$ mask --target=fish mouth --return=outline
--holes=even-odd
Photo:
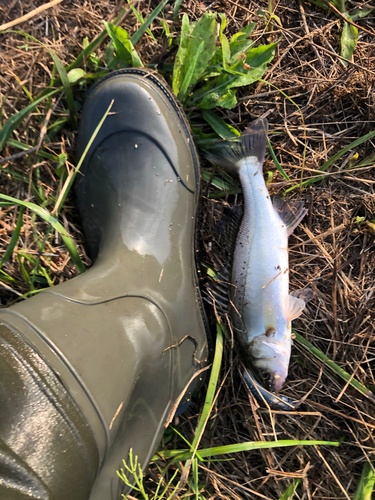
[[[253,365],[253,372],[258,383],[262,385],[266,389],[272,392],[279,392],[283,386],[286,378],[286,376],[280,374],[275,371],[264,369],[258,367]]]
[[[283,386],[285,381],[285,377],[282,376],[276,373],[276,374],[273,375],[272,383],[273,391],[275,392],[279,392]]]

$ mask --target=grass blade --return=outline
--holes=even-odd
[[[355,493],[353,500],[371,500],[372,494],[374,490],[375,482],[375,474],[372,463],[367,460],[364,464],[359,484]]]
[[[204,405],[201,415],[194,438],[192,445],[192,451],[189,455],[188,459],[194,458],[195,455],[209,418],[214,402],[215,394],[222,360],[223,348],[223,336],[224,326],[218,323],[217,324],[217,333],[214,358]],[[199,455],[202,456],[199,450]]]
[[[302,479],[299,478],[292,482],[278,500],[291,500],[293,497],[297,487]]]
[[[204,458],[215,456],[261,449],[267,449],[288,447],[297,446],[311,446],[322,445],[339,447],[340,443],[341,442],[304,440],[281,440],[277,441],[252,441],[234,444],[202,449],[199,450],[199,454]],[[158,455],[164,458],[172,458],[175,460],[182,460],[180,461],[188,460],[193,458],[193,452],[182,452],[185,450],[168,450],[163,452],[158,452]],[[154,459],[160,458],[159,456],[155,456]]]
[[[139,12],[137,10],[133,5],[131,2],[133,0],[127,0],[128,3],[130,7],[137,19],[140,24],[142,25],[144,24],[144,20],[142,14]],[[152,33],[150,29],[146,29],[147,34],[151,37],[153,41],[157,42],[156,38],[155,37]]]
[[[13,139],[9,139],[7,142],[8,145],[15,147],[23,151],[26,151],[33,148],[34,147],[29,145]],[[48,159],[52,161],[58,162],[59,160],[58,156],[41,150],[38,150],[38,155],[44,158]]]
[[[63,195],[60,195],[55,207],[54,212],[58,213],[64,202],[71,188],[75,178],[92,144],[100,130],[106,118],[112,107],[114,101],[112,100],[108,108],[97,126],[86,147],[74,171],[70,177],[66,181],[62,190]]]
[[[0,261],[0,268],[2,267],[3,263],[11,257],[13,253],[15,247],[18,241],[23,222],[23,219],[24,207],[21,206],[19,212],[16,227],[14,231],[13,232],[10,242],[3,256]]]
[[[28,208],[33,212],[39,216],[48,223],[51,224],[54,229],[59,232],[67,248],[73,262],[81,273],[85,271],[85,268],[83,264],[73,241],[73,240],[63,226],[59,223],[57,219],[50,214],[47,210],[35,204],[30,202],[26,202],[0,193],[0,199],[11,202],[18,205]]]
[[[209,182],[210,181],[212,185],[220,189],[229,192],[230,190],[237,189],[226,182],[216,176],[212,177],[212,173],[204,169],[203,168],[201,174],[203,179]]]
[[[69,111],[73,127],[77,129],[76,112],[73,94],[69,79],[65,68],[61,61],[55,52],[54,52],[47,46],[34,37],[24,32],[20,31],[14,31],[14,33],[18,34],[32,40],[47,50],[54,62],[60,77],[60,80],[63,86],[67,100],[68,106]]]
[[[275,154],[270,141],[268,137],[267,138],[267,143],[272,157],[274,162],[277,169],[286,180],[290,181],[290,179],[289,177],[284,170],[278,160]]]
[[[340,151],[334,155],[318,169],[321,171],[325,171],[342,156],[349,151],[354,148],[360,145],[370,139],[375,137],[375,131],[373,131],[357,139],[345,147]],[[293,186],[285,191],[285,193],[289,192],[297,187],[303,186],[307,186],[313,183],[321,181],[325,177],[318,174],[315,175],[315,176],[304,181],[300,184]]]
[[[57,93],[61,91],[64,87],[60,87],[57,89],[51,89],[47,92],[42,95],[20,111],[11,116],[0,130],[0,152],[6,144],[12,133],[18,126],[22,121],[25,118],[35,109],[37,105],[45,99],[52,96]]]
[[[130,39],[131,43],[134,45],[137,43],[147,29],[155,19],[164,7],[169,1],[170,0],[163,0],[150,15],[144,22],[144,24],[134,33]]]
[[[73,128],[77,130],[77,123],[75,103],[73,93],[69,79],[65,68],[58,56],[51,50],[47,49],[51,56],[54,62],[59,74],[65,93],[71,120]]]
[[[236,129],[228,124],[214,113],[213,111],[209,110],[202,110],[202,115],[203,119],[207,122],[220,137],[225,140],[238,137],[240,136],[240,132]]]
[[[293,332],[295,335],[297,342],[304,347],[320,361],[324,363],[330,370],[347,382],[349,382],[351,386],[363,395],[371,400],[375,403],[375,395],[368,389],[357,380],[354,378],[352,378],[350,374],[344,370],[331,360],[322,352],[314,346],[303,337],[299,334],[293,330]]]

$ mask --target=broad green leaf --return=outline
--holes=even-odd
[[[372,496],[372,492],[374,491],[375,481],[375,474],[373,466],[373,463],[366,460],[363,467],[361,476],[359,484],[352,500],[371,500]]]
[[[131,66],[136,67],[143,67],[143,64],[140,59],[132,43],[126,30],[122,28],[116,26],[111,23],[104,21],[108,33],[112,39],[114,46],[116,50],[116,59],[122,68],[123,67]]]
[[[198,139],[215,139],[216,142],[220,141],[220,137],[215,133],[205,133],[199,128],[192,126],[192,132],[200,138]]]
[[[247,40],[239,41],[230,43],[230,49],[231,55],[230,64],[232,65],[236,63],[240,58],[245,59],[245,57],[249,49],[254,45],[254,41],[249,39]]]
[[[352,10],[349,14],[351,19],[354,21],[365,17],[370,14],[373,13],[375,9],[369,8],[359,8]]]
[[[33,212],[39,216],[48,223],[51,224],[54,229],[59,232],[66,246],[71,257],[73,262],[81,273],[85,271],[85,268],[82,262],[74,243],[72,239],[68,233],[63,226],[59,223],[57,219],[50,214],[47,210],[35,204],[30,202],[26,202],[0,193],[0,199],[11,202],[18,205],[28,208]]]
[[[219,16],[221,20],[219,28],[219,40],[220,38],[220,37],[223,33],[226,26],[227,22],[225,15],[226,14],[220,13],[219,12]]]
[[[354,26],[344,21],[344,24],[341,39],[341,56],[349,60],[351,60],[358,38],[358,29]],[[346,67],[349,63],[346,61],[342,61],[342,64]]]
[[[273,59],[277,43],[273,43],[268,45],[262,45],[256,48],[250,49],[244,61],[237,61],[230,69],[233,73],[225,72],[212,80],[194,93],[188,101],[188,106],[199,106],[204,109],[211,109],[218,105],[220,99],[227,95],[230,89],[249,85],[260,79],[267,67],[267,64]],[[229,96],[234,103],[234,93]]]
[[[77,68],[72,70],[68,72],[68,78],[70,83],[74,83],[78,81],[80,79],[85,77],[86,76],[86,72],[82,69],[81,68]]]
[[[227,109],[232,109],[237,103],[236,95],[236,91],[234,89],[230,89],[227,93],[221,96],[217,101],[217,106]]]
[[[252,23],[242,28],[239,32],[232,36],[231,40],[231,44],[237,41],[246,40],[255,28],[256,27],[256,23]]]
[[[99,46],[108,35],[106,28],[92,41],[88,45],[84,43],[84,48],[74,61],[66,68],[67,72],[77,67],[92,54],[95,49]],[[113,21],[114,25],[119,21],[127,10],[127,5],[120,10],[120,11],[116,17]],[[59,84],[59,82],[55,80],[55,85]]]
[[[11,116],[0,130],[0,153],[10,137],[12,133],[27,116],[35,109],[38,104],[47,98],[52,96],[57,93],[62,91],[64,87],[60,87],[56,89],[48,89],[48,91],[44,93],[37,98],[30,104],[24,108],[20,111]]]
[[[116,60],[115,49],[113,41],[111,40],[107,45],[104,51],[103,58],[104,61],[106,65],[109,70],[115,69],[117,63]]]
[[[279,499],[280,500],[291,500],[293,497],[297,487],[302,479],[298,478],[292,482],[281,496]]]
[[[193,85],[194,72],[195,72],[199,59],[204,48],[204,41],[202,41],[199,46],[193,59],[190,64],[186,73],[180,90],[178,95],[180,102],[184,102],[189,92],[190,87]]]
[[[229,125],[212,111],[208,110],[202,110],[202,117],[214,130],[222,139],[227,140],[225,139],[235,138],[240,136],[240,132],[230,125]]]
[[[223,66],[224,70],[225,69],[231,64],[231,53],[229,43],[227,38],[223,33],[220,40],[222,45]]]
[[[186,13],[183,16],[182,23],[180,41],[179,48],[176,56],[173,70],[172,89],[177,97],[183,81],[183,72],[182,72],[185,59],[188,48],[190,37],[190,30],[189,19]]]
[[[215,52],[216,36],[216,14],[212,13],[205,13],[199,21],[194,24],[189,36],[188,45],[182,64],[180,80],[185,82],[185,76],[189,71],[192,65],[195,63],[193,73],[190,82],[190,86],[194,87],[205,71]],[[196,59],[196,55],[201,45],[202,47],[200,57]]]

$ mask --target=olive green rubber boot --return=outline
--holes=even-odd
[[[199,180],[198,159],[185,118],[177,102],[162,82],[150,73],[140,69],[114,71],[94,85],[85,103],[79,134],[78,151],[80,156],[112,100],[113,106],[88,153],[82,166],[77,195],[88,246],[95,265],[82,275],[0,312],[0,340],[5,334],[24,342],[55,376],[70,395],[65,396],[75,408],[71,412],[79,442],[88,450],[90,460],[86,457],[86,483],[90,481],[90,472],[96,463],[97,476],[91,491],[90,500],[119,499],[126,489],[116,473],[131,448],[143,467],[148,464],[161,438],[166,421],[176,410],[182,393],[196,373],[208,363],[207,330],[198,284],[195,262],[195,219],[198,200]],[[17,452],[17,437],[7,437],[6,446],[25,463],[52,493],[50,499],[61,500],[68,498],[59,488],[60,474],[66,478],[65,435],[60,432],[54,443],[56,454],[48,472],[28,455]],[[69,493],[69,500],[84,500],[89,497],[81,489],[79,494]],[[30,438],[26,425],[22,439]],[[7,406],[14,404],[10,393]],[[44,430],[40,429],[41,441]]]

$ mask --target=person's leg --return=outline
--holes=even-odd
[[[207,363],[206,327],[195,266],[195,221],[199,183],[198,159],[184,117],[172,95],[158,79],[144,71],[135,69],[114,72],[96,84],[86,100],[79,135],[79,155],[83,151],[112,100],[113,106],[85,159],[78,188],[78,201],[90,253],[95,261],[93,267],[82,275],[1,312],[0,323],[14,332],[19,342],[25,342],[56,376],[83,422],[88,424],[87,433],[80,439],[89,450],[91,463],[100,471],[90,496],[92,500],[119,498],[124,489],[116,473],[131,447],[142,465],[147,464],[160,440],[165,422],[181,392],[195,373]],[[44,463],[31,463],[30,451],[19,453],[17,442],[32,440],[28,434],[5,434],[6,422],[0,421],[0,438],[19,461],[25,464],[53,494],[54,499],[67,498],[60,489],[58,454],[66,444],[64,435],[53,444],[57,454],[56,466],[51,472]],[[17,397],[8,389],[4,398],[5,407],[10,408]],[[25,422],[32,418],[31,403],[23,413]],[[70,499],[84,500],[88,495],[81,494]],[[47,433],[50,417],[46,417],[45,428]],[[7,423],[12,426],[12,413]]]

